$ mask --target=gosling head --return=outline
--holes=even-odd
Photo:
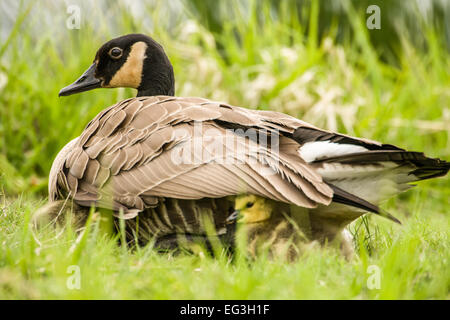
[[[236,220],[239,223],[253,223],[262,222],[270,219],[273,211],[273,201],[269,199],[253,195],[238,195],[235,200],[235,211],[227,218],[227,222],[231,223]]]
[[[75,82],[64,88],[59,92],[59,96],[65,96],[98,88],[108,88],[127,87],[139,90],[137,96],[174,95],[174,77],[173,68],[161,45],[148,36],[141,34],[129,34],[111,40],[102,45],[98,50],[95,56],[93,63]]]

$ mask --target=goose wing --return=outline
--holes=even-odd
[[[332,189],[324,182],[319,174],[300,157],[297,143],[288,137],[272,133],[282,125],[264,121],[264,116],[257,112],[253,114],[243,109],[195,98],[154,97],[125,100],[105,110],[90,122],[80,137],[55,161],[56,168],[51,172],[58,177],[50,188],[50,196],[54,199],[63,194],[70,194],[78,204],[86,206],[93,204],[116,210],[122,208],[129,218],[148,207],[157,206],[159,197],[169,197],[183,199],[217,198],[247,192],[309,208],[315,207],[319,204],[330,204],[333,194]],[[250,132],[228,130],[230,125],[254,130]],[[270,143],[260,143],[262,138],[277,139],[276,148]]]

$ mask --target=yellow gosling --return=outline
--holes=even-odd
[[[238,222],[238,238],[243,239],[246,243],[246,249],[253,258],[267,252],[271,258],[281,258],[289,261],[293,261],[297,259],[301,253],[320,246],[320,243],[330,245],[339,249],[347,259],[351,259],[353,255],[353,248],[351,236],[345,228],[334,237],[333,241],[321,243],[320,238],[314,237],[310,238],[305,236],[305,230],[299,228],[298,221],[295,221],[291,215],[291,207],[266,198],[250,194],[242,194],[235,198],[235,210],[227,219],[228,223]]]
[[[273,201],[265,198],[252,195],[241,195],[236,197],[235,202],[235,213],[238,217],[238,222],[243,223],[252,223],[264,221],[270,219],[272,212],[274,208]]]

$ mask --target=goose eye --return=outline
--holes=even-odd
[[[253,202],[248,202],[246,205],[247,208],[251,208],[254,204]]]
[[[115,59],[119,59],[122,55],[123,52],[121,48],[115,47],[111,49],[110,49],[109,53],[108,53],[111,58]]]

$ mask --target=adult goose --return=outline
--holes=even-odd
[[[86,127],[80,136],[67,144],[58,154],[51,169],[49,180],[49,200],[54,204],[70,198],[78,209],[88,208],[92,205],[111,210],[115,215],[125,217],[130,235],[137,229],[139,241],[155,236],[164,245],[164,240],[171,244],[173,235],[182,234],[192,236],[205,235],[207,217],[213,222],[217,235],[227,234],[227,218],[234,209],[234,196],[243,193],[264,197],[293,209],[288,210],[300,226],[307,226],[310,239],[330,240],[340,235],[346,225],[366,212],[376,213],[398,221],[378,207],[379,202],[409,188],[411,182],[445,175],[450,167],[448,162],[430,158],[421,153],[407,151],[395,146],[323,130],[290,116],[278,112],[251,110],[200,98],[175,97],[173,68],[162,47],[150,37],[140,34],[129,34],[108,41],[97,50],[93,63],[80,78],[60,91],[60,97],[98,88],[130,87],[137,89],[137,97],[119,102],[99,113]]]

